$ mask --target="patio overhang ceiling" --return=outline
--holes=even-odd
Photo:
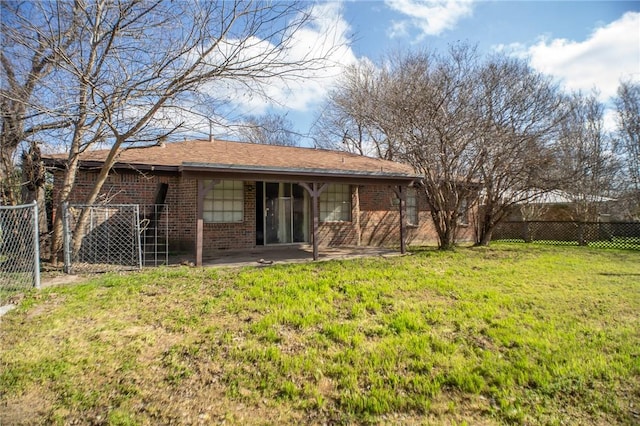
[[[297,182],[307,182],[318,181],[332,183],[345,183],[362,185],[367,184],[408,185],[417,180],[418,176],[382,170],[378,171],[344,170],[300,168],[288,168],[261,166],[252,166],[232,164],[200,163],[186,162],[179,167],[179,171],[186,175],[194,176],[203,179],[230,179],[264,181]]]

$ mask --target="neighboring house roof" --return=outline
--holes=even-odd
[[[585,195],[578,197],[564,191],[558,190],[546,192],[535,196],[526,202],[526,204],[572,204],[577,199],[582,199],[589,202],[604,202],[615,201],[615,199],[596,195]]]
[[[412,180],[417,176],[410,166],[394,162],[372,158],[344,152],[319,149],[256,144],[216,140],[190,140],[192,141],[173,142],[146,147],[126,149],[119,154],[114,168],[134,168],[140,170],[149,170],[183,172],[199,172],[267,176],[271,175],[308,176],[334,178],[356,177],[366,179]],[[97,150],[83,153],[80,158],[81,167],[99,167],[107,156],[109,150]],[[66,153],[56,155],[42,155],[47,164],[54,166],[67,158]]]

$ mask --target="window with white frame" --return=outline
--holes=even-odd
[[[469,221],[468,217],[469,213],[468,208],[468,202],[466,198],[463,198],[460,202],[460,204],[458,210],[459,215],[458,218],[458,223],[461,225],[465,225],[463,226],[469,225]]]
[[[351,195],[350,186],[347,184],[331,184],[320,194],[319,201],[319,218],[321,222],[347,222],[351,220]]]
[[[203,218],[205,222],[216,223],[235,223],[243,221],[244,213],[244,188],[243,181],[227,180],[223,180],[213,186],[213,188],[205,195],[203,209]],[[205,186],[209,184],[212,181],[205,181]]]
[[[407,224],[415,226],[418,225],[418,215],[417,196],[417,192],[415,188],[408,188],[406,194],[406,216]]]

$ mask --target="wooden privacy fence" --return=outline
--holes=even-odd
[[[572,222],[564,221],[560,222],[548,221],[522,221],[517,222],[505,222],[498,224],[493,233],[492,240],[497,241],[535,242],[559,245],[577,245],[595,247],[640,250],[640,222]]]

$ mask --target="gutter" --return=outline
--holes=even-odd
[[[265,166],[254,166],[214,163],[203,163],[185,162],[179,167],[179,171],[202,172],[226,172],[281,175],[292,176],[343,178],[361,178],[403,180],[412,181],[419,177],[414,175],[388,171],[386,173],[382,167],[380,172],[328,169],[302,168],[284,168]]]

